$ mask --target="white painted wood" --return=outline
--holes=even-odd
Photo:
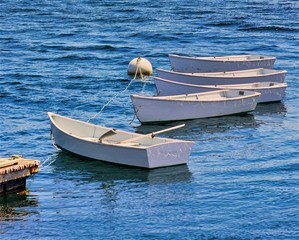
[[[51,124],[52,135],[56,145],[60,148],[85,157],[125,165],[147,168],[153,168],[169,166],[187,163],[194,142],[164,138],[154,137],[148,136],[137,139],[132,143],[127,143],[121,144],[120,142],[130,138],[132,139],[138,136],[145,136],[140,134],[132,133],[120,130],[114,129],[115,134],[109,137],[104,138],[102,141],[98,141],[99,137],[112,129],[105,127],[84,122],[65,117],[54,113],[48,113]]]
[[[264,82],[284,82],[287,71],[283,70],[265,69],[262,68],[238,71],[223,72],[201,73],[189,73],[177,72],[168,70],[160,69],[156,69],[159,78],[161,78],[178,82],[193,84],[202,85],[216,85],[239,84],[249,83]]]
[[[132,94],[131,98],[134,108],[135,113],[140,122],[144,123],[153,122],[159,122],[181,120],[201,118],[214,117],[247,112],[254,110],[257,103],[257,98],[262,94],[250,91],[226,90],[222,90],[218,91],[214,91],[203,93],[190,94],[167,96],[144,96]]]
[[[182,56],[174,54],[168,54],[172,69],[175,71],[184,72],[209,72],[230,71],[234,71],[251,69],[260,68],[273,68],[274,63],[277,58],[270,56],[246,55],[219,56],[215,57],[196,57]]]
[[[154,80],[157,92],[157,95],[162,96],[183,94],[187,94],[205,92],[226,89],[231,89],[247,91],[252,91],[261,93],[261,96],[257,100],[258,103],[263,103],[270,102],[281,101],[285,95],[285,91],[288,85],[286,83],[270,82],[262,82],[241,84],[227,85],[202,85],[182,83],[155,77]]]

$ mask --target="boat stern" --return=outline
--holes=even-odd
[[[162,144],[154,146],[149,148],[147,152],[148,158],[148,168],[152,169],[153,168],[165,167],[170,166],[185,164],[188,162],[189,157],[191,153],[194,142],[190,141],[177,141],[177,142]]]

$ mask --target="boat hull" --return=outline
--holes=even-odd
[[[206,92],[224,89],[247,90],[261,93],[261,96],[257,100],[258,103],[264,103],[280,101],[284,98],[287,85],[286,83],[278,83],[270,82],[247,84],[225,85],[203,85],[187,84],[173,81],[154,77],[154,80],[156,88],[157,94],[160,96],[174,95],[185,94],[197,93]]]
[[[111,144],[107,144],[98,142],[94,142],[86,140],[81,136],[79,137],[64,131],[56,124],[50,116],[51,124],[51,131],[55,144],[60,148],[81,156],[97,160],[118,164],[131,166],[151,169],[154,168],[185,164],[187,163],[190,154],[194,143],[190,141],[175,140],[171,139],[167,142],[147,147],[135,147]],[[73,121],[71,119],[65,118],[69,121]],[[85,124],[82,122],[83,128]]]
[[[248,55],[231,56],[221,57],[193,57],[181,56],[173,54],[168,55],[171,64],[172,70],[180,72],[211,72],[230,71],[234,71],[251,69],[260,68],[273,68],[276,58],[274,57],[268,57]]]
[[[233,100],[210,100],[186,101],[166,100],[162,100],[158,98],[152,97],[146,98],[135,95],[131,95],[131,99],[133,104],[135,113],[137,117],[141,123],[162,122],[193,119],[215,117],[236,114],[244,113],[252,111],[256,108],[258,94],[253,97],[235,99]]]
[[[262,82],[284,82],[287,71],[281,70],[283,71],[264,69],[248,70],[233,72],[227,72],[207,73],[203,74],[199,73],[187,73],[171,71],[159,69],[156,69],[157,73],[160,78],[174,81],[184,83],[202,85],[219,85],[236,84],[240,84]]]

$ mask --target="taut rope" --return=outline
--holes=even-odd
[[[105,103],[98,113],[96,113],[93,117],[89,118],[87,122],[88,122],[93,119],[95,118],[102,113],[102,112],[105,108],[106,107],[117,97],[126,91],[130,86],[135,79],[136,79],[138,72],[138,70],[142,80],[144,80],[144,76],[142,75],[142,71],[140,66],[138,65],[141,63],[139,63],[141,59],[139,56],[137,60],[137,65],[134,78],[132,79],[123,91],[119,92],[112,97],[107,103]]]

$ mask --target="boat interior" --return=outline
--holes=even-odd
[[[60,129],[68,134],[87,141],[97,142],[107,144],[116,144],[122,146],[138,146],[142,147],[169,142],[175,142],[175,140],[163,138],[153,137],[150,135],[145,135],[127,132],[123,131],[92,124],[79,121],[55,115],[52,115],[52,118],[55,123]]]
[[[189,74],[197,76],[218,77],[249,77],[265,75],[278,74],[285,73],[285,71],[276,70],[272,69],[261,68],[257,69],[254,69],[238,71],[219,72],[205,73],[189,73]]]
[[[270,82],[258,82],[256,83],[243,84],[237,85],[239,84],[227,85],[213,85],[216,87],[223,87],[233,89],[248,89],[248,90],[256,88],[255,89],[269,88],[273,87],[274,88],[287,87],[287,85],[286,83]]]
[[[217,91],[214,91],[201,93],[193,94],[195,93],[190,94],[178,95],[159,97],[156,98],[162,98],[160,99],[171,100],[175,100],[190,101],[194,100],[205,101],[226,100],[229,98],[236,98],[242,96],[248,96],[253,94],[253,92],[251,91],[231,90],[221,90]]]
[[[255,55],[233,55],[231,56],[221,56],[209,57],[205,57],[203,58],[210,59],[222,60],[231,61],[237,61],[254,60],[262,60],[273,59],[274,57],[263,56]]]

